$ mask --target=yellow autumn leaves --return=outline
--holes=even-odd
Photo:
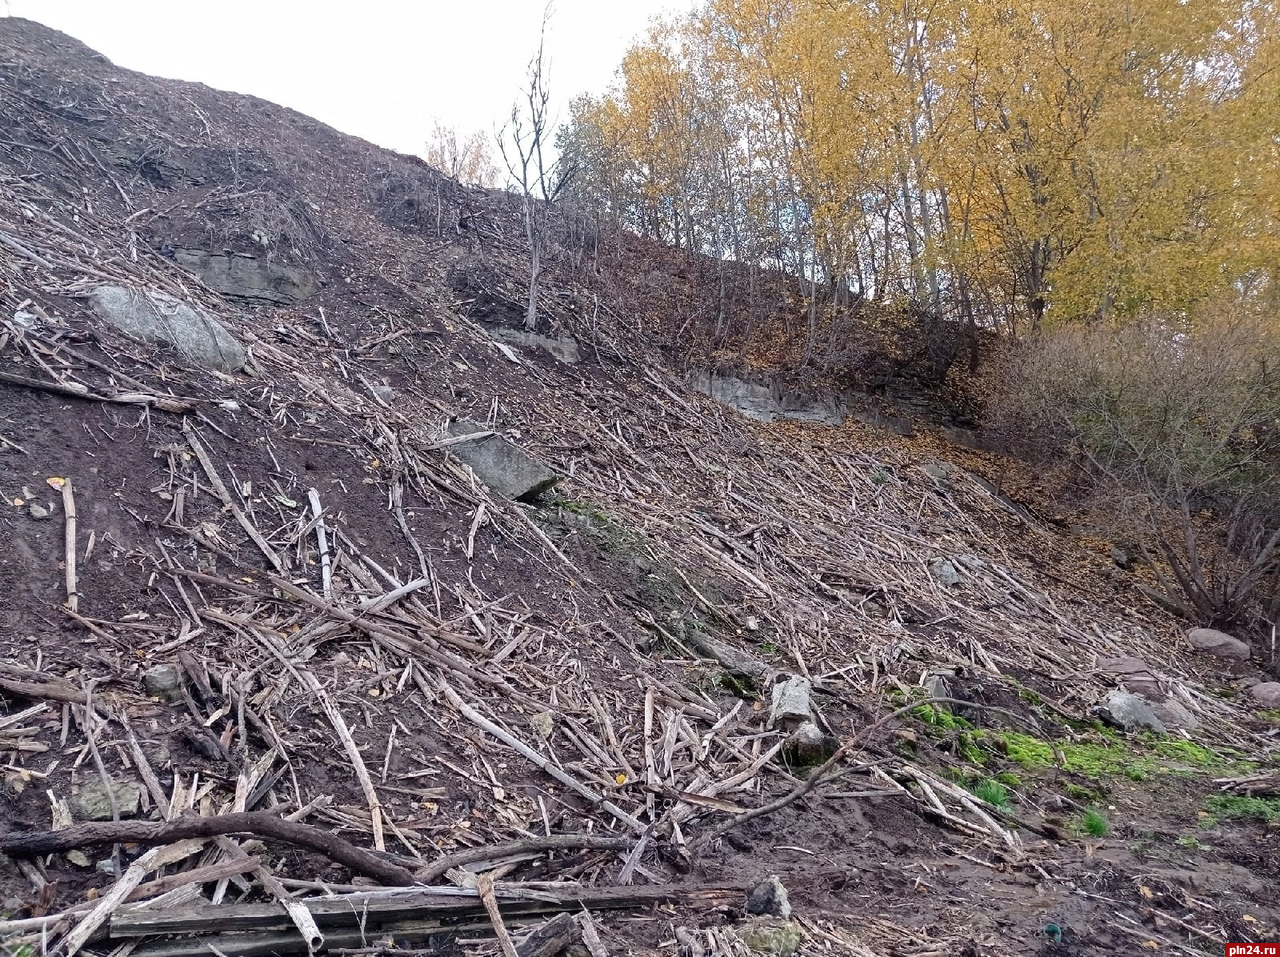
[[[813,294],[840,286],[877,298],[947,299],[963,288],[993,320],[1016,331],[1030,322],[1183,309],[1220,291],[1265,279],[1280,255],[1280,153],[1274,128],[1280,112],[1280,56],[1275,5],[1267,0],[1078,0],[1071,2],[964,0],[711,0],[697,14],[657,24],[625,57],[610,95],[576,101],[560,144],[581,167],[580,192],[631,228],[695,250],[785,268],[812,280]]]

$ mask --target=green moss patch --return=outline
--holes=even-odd
[[[1208,816],[1201,822],[1210,826],[1224,820],[1256,820],[1270,823],[1280,820],[1280,798],[1266,798],[1229,795],[1215,795],[1206,800],[1205,807]]]
[[[1145,735],[1122,737],[1109,732],[1091,731],[1080,740],[1058,743],[1063,770],[1095,780],[1121,776],[1140,781],[1162,775],[1184,776],[1245,774],[1257,768],[1256,762],[1246,761],[1239,752],[1213,750],[1183,739]],[[1051,744],[1039,738],[1011,731],[989,733],[978,731],[973,735],[990,750],[1001,755],[1011,762],[1027,769],[1047,769],[1057,766],[1058,759]]]

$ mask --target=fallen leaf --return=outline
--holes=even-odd
[[[50,487],[61,490],[67,483],[65,478],[59,477],[49,477],[46,481]]]

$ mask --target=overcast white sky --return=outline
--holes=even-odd
[[[75,37],[124,67],[166,77],[199,81],[214,87],[254,95],[294,108],[342,130],[405,153],[421,153],[435,117],[465,133],[475,130],[492,131],[510,111],[536,43],[544,5],[542,0],[371,0],[326,4],[297,0],[221,0],[203,5],[161,0],[0,0],[0,12],[36,20]],[[556,0],[548,38],[551,90],[558,103],[560,121],[567,119],[566,101],[579,92],[602,92],[608,85],[627,47],[656,13],[688,11],[691,0]]]

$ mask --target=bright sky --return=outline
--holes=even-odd
[[[77,38],[122,67],[258,96],[288,106],[347,132],[405,153],[421,153],[436,117],[465,134],[475,129],[491,133],[509,114],[536,46],[543,0],[371,0],[326,4],[294,0],[222,0],[209,4],[188,4],[171,0],[0,0],[0,12],[36,20]],[[689,10],[690,0],[555,0],[548,38],[550,88],[557,105],[559,122],[567,119],[567,101],[579,92],[601,92],[608,86],[629,43],[641,34],[652,15]]]

